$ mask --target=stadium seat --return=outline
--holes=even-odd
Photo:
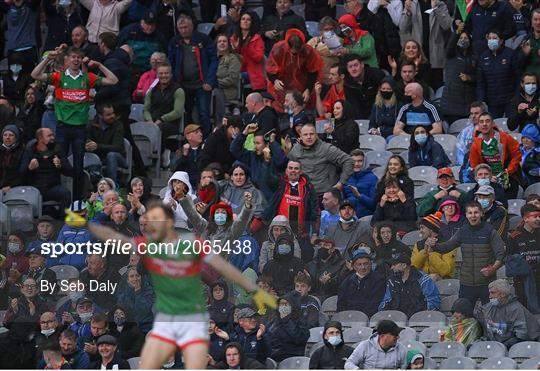
[[[331,316],[336,313],[337,309],[337,295],[334,295],[324,300],[321,307],[321,311],[330,316]]]
[[[344,342],[348,344],[353,344],[364,340],[369,339],[373,332],[373,331],[370,327],[360,326],[356,326],[343,331]]]
[[[318,26],[318,22],[312,21],[306,21],[305,24],[306,24],[306,28],[310,37],[316,37],[320,35],[320,34]]]
[[[475,187],[476,187],[477,183],[462,183],[455,186],[459,189],[463,191],[468,192]]]
[[[416,350],[420,351],[425,357],[427,351],[427,347],[422,343],[418,341],[410,341],[403,339],[399,339],[401,340],[397,340],[403,345],[404,345],[407,350]]]
[[[410,135],[406,134],[402,134],[404,135],[398,135],[391,138],[386,146],[386,149],[391,152],[395,154],[400,154],[404,151],[408,151],[410,146]]]
[[[434,360],[429,357],[424,357],[424,369],[429,369],[431,370],[438,369],[438,364]]]
[[[503,131],[508,133],[510,131],[507,124],[507,118],[496,118],[493,120],[499,129]]]
[[[432,358],[437,362],[440,363],[443,359],[453,357],[461,357],[465,356],[466,352],[466,347],[461,343],[453,341],[443,342],[434,343],[428,351],[428,356]]]
[[[459,174],[461,167],[459,166],[453,166],[451,167],[454,177],[456,180],[459,179]]]
[[[336,313],[332,316],[332,320],[338,321],[345,325],[346,323],[358,326],[366,326],[369,320],[368,316],[364,313],[360,311],[356,311],[350,310],[352,311],[344,311]]]
[[[508,214],[513,215],[521,216],[521,207],[525,206],[526,201],[522,199],[509,199],[508,202]]]
[[[137,146],[138,147],[145,166],[151,165],[152,159],[156,161],[155,169],[158,176],[160,172],[161,158],[161,131],[157,125],[150,123],[142,122],[138,122],[131,125],[131,129],[133,137]]]
[[[459,293],[460,281],[457,279],[443,279],[436,282],[436,285],[439,291],[439,294],[442,296],[458,295]]]
[[[8,207],[2,202],[0,202],[0,238],[4,237],[2,236],[7,236],[11,231],[11,213]]]
[[[305,14],[304,5],[300,4],[299,5],[295,5],[291,6],[291,10],[296,14],[303,18],[305,18]]]
[[[523,134],[519,133],[510,132],[509,135],[513,138],[521,145],[521,141],[522,135]]]
[[[135,103],[131,105],[131,109],[130,111],[129,118],[135,121],[136,122],[145,122],[143,110],[144,110],[144,105],[139,103]]]
[[[404,161],[407,166],[408,168],[409,166],[409,154],[408,150],[407,150],[398,154]]]
[[[537,357],[540,353],[540,342],[528,341],[524,341],[526,342],[521,342],[514,345],[509,349],[508,357],[513,358],[516,362],[521,363],[525,360],[529,358]]]
[[[458,297],[457,293],[456,295],[452,295],[441,297],[441,305],[440,310],[448,316],[451,315],[451,310],[454,303],[458,298]]]
[[[479,341],[472,344],[469,349],[467,355],[478,362],[480,362],[488,358],[505,357],[506,353],[506,347],[504,344],[494,341]]]
[[[129,358],[127,361],[130,366],[130,367],[132,370],[136,370],[139,369],[141,358],[139,357],[131,357],[133,358]]]
[[[290,369],[305,370],[309,369],[309,364],[310,358],[306,357],[299,356],[297,357],[291,357],[284,360],[279,363],[278,369]]]
[[[494,358],[489,358],[485,360],[479,365],[479,369],[495,369],[499,370],[504,369],[516,369],[517,365],[515,361],[510,358],[506,357],[496,357]]]
[[[266,368],[267,369],[277,369],[278,365],[276,361],[271,358],[267,357],[265,362]]]
[[[55,306],[55,311],[58,311],[66,302],[70,300],[70,297],[68,296],[64,296],[62,297],[56,301]]]
[[[369,128],[369,120],[367,120],[359,119],[354,121],[357,123],[359,130],[359,134],[361,135],[368,134]]]
[[[450,134],[435,134],[434,137],[435,141],[439,143],[447,153],[450,151],[455,151],[456,147],[457,140],[456,137]]]
[[[423,185],[415,187],[414,188],[414,197],[415,201],[419,201],[420,200],[428,193],[432,191],[437,189],[438,186],[433,184],[425,184],[427,185]]]
[[[468,126],[469,120],[468,118],[464,118],[455,121],[451,124],[449,130],[449,134],[451,134],[457,136],[464,128]]]
[[[359,221],[368,223],[368,225],[371,221],[372,217],[372,215],[369,215],[359,218]]]
[[[310,334],[310,335],[308,339],[308,343],[316,343],[321,341],[323,335],[324,329],[324,327],[315,327],[310,329],[309,328]]]
[[[408,325],[413,328],[417,331],[420,331],[425,328],[436,326],[446,326],[446,317],[444,313],[438,311],[430,310],[426,310],[424,311],[418,312],[412,315],[409,319]]]
[[[520,223],[522,219],[521,216],[513,215],[515,216],[511,216],[509,220],[509,231],[511,231],[517,228],[517,227]]]
[[[420,230],[415,230],[407,233],[401,238],[401,242],[411,247],[417,242],[421,240]]]
[[[259,7],[255,7],[250,9],[251,11],[255,12],[258,16],[260,20],[262,20],[264,12],[264,7],[260,6]]]
[[[373,150],[375,151],[370,151],[366,152],[364,161],[369,168],[382,167],[386,167],[389,158],[393,155],[392,152],[391,152],[384,150]]]
[[[540,195],[540,182],[530,185],[525,189],[523,198],[525,198],[526,199],[529,195],[534,194]]]
[[[17,186],[12,188],[3,195],[2,203],[3,202],[7,204],[12,201],[24,201],[32,206],[33,217],[37,218],[41,216],[41,209],[42,197],[38,189],[34,187],[30,186]]]
[[[305,356],[312,358],[311,357],[316,350],[324,346],[325,345],[323,341],[322,340],[319,342],[314,344],[306,351]]]
[[[373,169],[372,168],[372,172],[380,179],[383,177],[386,171],[386,167],[377,167]]]
[[[537,370],[540,366],[540,357],[535,357],[537,358],[531,358],[524,361],[520,364],[519,369],[524,369],[533,370],[531,369]]]
[[[409,327],[406,327],[400,332],[399,337],[404,341],[416,341],[417,339],[417,333],[413,328]]]
[[[395,322],[398,326],[405,327],[407,324],[407,315],[401,311],[393,310],[383,310],[385,311],[380,311],[374,314],[370,319],[369,326],[373,328],[376,327],[378,322],[384,319],[391,320]]]
[[[202,33],[206,35],[210,35],[211,32],[214,27],[214,23],[199,23],[197,26],[197,31]],[[136,121],[138,121],[137,119]]]
[[[49,268],[50,269],[55,272],[58,281],[62,280],[66,280],[79,277],[79,273],[78,269],[73,266],[69,265],[57,265]]]
[[[440,369],[457,370],[472,369],[476,369],[476,362],[470,358],[466,357],[451,357],[442,361],[440,365]]]
[[[124,139],[124,149],[125,153],[126,163],[127,166],[124,168],[119,168],[119,169],[122,174],[126,174],[126,177],[127,181],[131,180],[132,175],[133,159],[133,153],[132,155],[133,149],[131,144],[125,137]]]
[[[409,169],[409,176],[414,182],[415,186],[419,186],[427,184],[437,184],[437,169],[433,167],[429,166],[416,166]]]
[[[370,151],[378,151],[385,150],[386,146],[386,140],[382,136],[366,134],[364,135],[360,135],[359,140],[359,148],[365,152]]]
[[[423,329],[418,335],[418,341],[422,342],[426,347],[430,347],[434,344],[441,341],[441,335],[448,329],[444,326],[433,326]]]

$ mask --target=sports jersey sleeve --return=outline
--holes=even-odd
[[[54,73],[47,74],[47,84],[54,85],[52,86],[58,87],[60,83],[60,72],[52,72]]]
[[[88,73],[88,76],[90,88],[98,87],[101,86],[102,79],[103,78],[92,73]]]

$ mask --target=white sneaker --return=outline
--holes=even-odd
[[[170,164],[170,160],[171,152],[169,149],[165,149],[162,154],[161,159],[161,167],[164,168],[168,168]]]

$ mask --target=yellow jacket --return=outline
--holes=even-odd
[[[420,249],[418,248],[418,244],[424,241],[419,241],[413,246],[411,261],[413,266],[422,271],[428,274],[437,274],[443,278],[452,278],[455,266],[455,250],[445,254],[434,252],[427,254],[424,248]]]

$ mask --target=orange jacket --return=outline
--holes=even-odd
[[[501,131],[494,125],[494,137],[498,140],[503,168],[507,169],[510,175],[517,173],[519,171],[521,159],[521,153],[518,142],[512,137],[506,133]],[[483,140],[481,134],[476,130],[474,134],[474,139],[470,149],[470,154],[469,158],[471,167],[474,169],[478,164],[485,163],[481,152]]]

